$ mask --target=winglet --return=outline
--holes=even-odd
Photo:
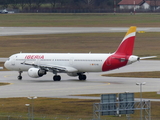
[[[132,55],[133,51],[134,43],[136,32],[136,26],[131,26],[126,34],[118,48],[115,53],[116,54],[131,55]]]

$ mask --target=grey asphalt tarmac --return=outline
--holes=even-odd
[[[129,71],[127,72],[136,71],[158,71],[160,67],[160,61],[151,61],[143,60],[143,61],[115,70],[103,73],[86,73],[87,77],[87,81],[79,81],[77,77],[72,77],[68,76],[65,74],[60,74],[62,78],[62,80],[58,82],[53,81],[52,79],[53,75],[52,73],[48,73],[48,74],[40,78],[31,78],[27,75],[27,71],[22,74],[23,78],[21,81],[17,80],[18,72],[10,71],[1,71],[0,74],[0,82],[5,82],[12,83],[9,85],[1,86],[0,89],[0,98],[17,97],[26,97],[30,96],[45,97],[58,97],[62,98],[65,97],[70,98],[71,96],[70,95],[91,94],[97,94],[118,93],[123,93],[127,91],[132,92],[139,92],[139,86],[136,85],[137,82],[141,83],[142,82],[146,82],[146,85],[143,86],[143,92],[152,91],[159,91],[160,89],[160,78],[135,78],[113,77],[105,77],[101,76],[102,74],[111,73],[124,72]]]
[[[71,33],[90,33],[107,32],[125,32],[127,31],[129,27],[0,27],[0,36],[4,36],[19,35],[25,35],[42,34],[54,34]],[[137,31],[154,32],[160,32],[160,28],[158,26],[157,28],[151,27],[139,27],[138,26]]]
[[[105,73],[86,73],[87,77],[87,81],[79,81],[77,77],[76,78],[67,76],[66,74],[60,74],[62,78],[63,79],[59,82],[52,81],[53,75],[52,73],[48,73],[48,74],[42,77],[37,79],[31,78],[28,76],[26,72],[22,74],[23,78],[21,81],[17,80],[18,72],[10,71],[1,71],[0,74],[0,82],[6,82],[11,83],[10,85],[0,86],[0,98],[21,97],[35,96],[40,97],[58,97],[62,98],[65,97],[70,98],[71,96],[69,95],[89,94],[93,94],[122,93],[127,91],[132,92],[139,92],[139,86],[136,85],[136,82],[146,82],[146,85],[143,86],[143,91],[147,92],[148,91],[159,91],[160,89],[160,78],[133,78],[113,77],[104,77],[100,75],[105,74]],[[70,27],[37,27],[39,28],[33,27],[0,27],[0,36],[17,35],[43,34],[49,34],[72,33],[95,32],[125,32],[129,29],[127,28],[120,28],[92,27],[88,28],[80,27],[76,28]],[[160,69],[160,61],[147,60],[143,60],[141,61],[133,64],[119,69],[107,72],[106,73],[113,73],[141,71],[159,71]],[[160,32],[160,28],[138,28],[139,31]]]

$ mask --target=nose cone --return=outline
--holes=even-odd
[[[9,65],[10,67],[9,63],[11,63],[7,60],[4,64],[5,68],[9,69],[10,68]]]

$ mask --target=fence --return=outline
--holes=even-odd
[[[31,10],[22,10],[18,12],[23,13],[114,13],[114,9],[42,9],[36,10],[38,9],[33,9]],[[136,10],[136,13],[159,13],[160,11],[160,10],[152,11],[154,10],[143,10],[139,9],[141,10]],[[116,13],[129,13],[134,11],[132,10],[122,10],[118,9],[117,8]]]
[[[80,117],[75,115],[71,116],[61,115],[35,115],[33,120],[93,120],[92,116],[84,116]],[[30,117],[29,119],[27,114],[4,114],[5,115],[0,115],[0,120],[31,120]],[[126,120],[130,119],[128,118],[124,115],[120,116],[105,116],[101,117],[101,120]],[[140,120],[140,118],[139,117],[135,117],[131,116],[133,117],[129,120]],[[152,120],[160,120],[160,118],[159,118],[156,116],[152,116]]]

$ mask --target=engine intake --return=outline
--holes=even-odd
[[[28,75],[33,78],[37,78],[41,77],[46,74],[46,70],[44,70],[37,68],[30,68],[28,71]]]

